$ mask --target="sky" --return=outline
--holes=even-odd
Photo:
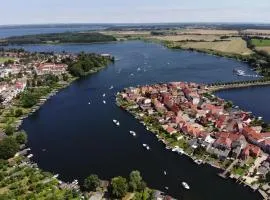
[[[231,22],[270,23],[270,0],[137,0],[133,1],[125,0],[4,0],[1,2],[0,21],[0,25],[19,24],[39,24],[62,23],[149,23],[184,22]]]

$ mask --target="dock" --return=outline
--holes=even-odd
[[[235,159],[230,165],[223,173],[219,173],[218,175],[223,178],[227,178],[227,175],[236,163],[238,163],[239,160],[237,159]]]

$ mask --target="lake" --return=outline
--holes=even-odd
[[[43,169],[51,172],[60,174],[60,179],[67,181],[78,179],[81,183],[84,178],[90,174],[98,174],[100,178],[105,179],[120,175],[127,177],[132,170],[139,170],[150,187],[165,191],[165,186],[169,187],[168,194],[179,199],[190,200],[212,200],[243,199],[248,200],[261,199],[258,194],[230,180],[225,180],[217,176],[218,170],[206,165],[197,166],[188,158],[176,154],[165,149],[163,145],[135,119],[129,114],[115,105],[115,94],[125,87],[171,81],[189,81],[201,83],[209,83],[219,81],[233,81],[249,79],[251,77],[241,77],[233,75],[234,67],[240,67],[249,74],[254,74],[246,64],[229,59],[212,56],[200,53],[177,50],[170,50],[158,44],[146,43],[139,41],[88,45],[84,44],[48,45],[32,45],[18,46],[30,51],[80,52],[81,51],[89,52],[110,53],[116,57],[117,61],[100,72],[78,80],[47,101],[40,110],[24,120],[22,127],[29,135],[28,145],[34,155],[33,160]],[[191,191],[185,191],[180,184],[185,180],[191,187]],[[152,148],[147,152],[141,145],[145,142]],[[116,127],[112,122],[114,118],[120,121],[120,127]],[[134,138],[129,134],[129,130],[134,130],[138,135]],[[111,85],[115,86],[113,90],[108,90]],[[102,93],[106,93],[106,98],[102,97]],[[167,177],[162,173],[167,170]],[[107,104],[103,104],[102,100],[106,100]]]

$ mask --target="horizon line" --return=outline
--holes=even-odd
[[[241,24],[260,25],[270,25],[270,22],[203,22],[196,21],[192,22],[73,22],[67,23],[63,22],[51,23],[50,22],[46,23],[24,23],[4,24],[0,24],[0,27],[17,26],[36,26],[41,25],[45,26],[52,25],[139,25],[158,24],[221,24],[219,25],[228,24]]]

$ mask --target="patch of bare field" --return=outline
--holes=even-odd
[[[103,31],[99,33],[110,35],[116,35],[123,36],[132,35],[130,36],[135,35],[150,35],[150,31]]]
[[[263,47],[256,47],[256,50],[261,50],[266,51],[269,55],[270,53],[270,46],[267,46]]]
[[[178,34],[194,34],[211,35],[238,35],[238,31],[236,30],[225,30],[209,29],[182,29],[177,31]]]
[[[229,40],[231,41],[208,42],[191,42],[183,43],[181,46],[181,47],[186,48],[190,48],[202,50],[210,50],[227,53],[235,54],[248,55],[252,54],[252,52],[251,50],[247,48],[247,45],[245,41],[240,38],[233,38]]]
[[[203,40],[206,41],[210,41],[219,40],[220,38],[220,36],[214,35],[174,35],[170,36],[154,36],[149,38],[151,38],[160,40],[165,41],[174,41],[172,42],[183,41],[190,40],[199,41]]]
[[[270,30],[263,30],[251,29],[247,29],[245,30],[244,30],[241,32],[246,34],[253,35],[262,35],[260,36],[268,35],[269,37],[270,33]]]

